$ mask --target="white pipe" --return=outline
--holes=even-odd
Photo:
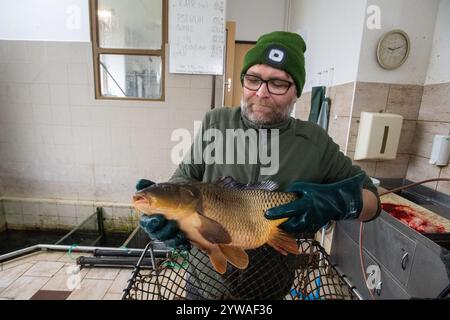
[[[47,244],[40,244],[32,246],[26,248],[17,250],[0,256],[0,263],[6,260],[10,260],[13,258],[24,255],[31,252],[38,250],[48,250],[61,251],[82,252],[94,252],[95,250],[99,250],[112,251],[121,250],[121,248],[104,247],[84,246],[55,245]],[[123,248],[124,251],[129,252],[137,252],[142,253],[145,249],[139,249]],[[161,250],[153,250],[153,252],[157,252]]]
[[[289,31],[290,29],[290,18],[291,4],[292,6],[291,0],[285,0],[285,5],[284,22],[284,27],[285,31]]]

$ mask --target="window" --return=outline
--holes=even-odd
[[[153,100],[164,101],[165,44],[167,37],[167,0],[91,0],[91,24],[94,64],[95,90],[97,99]]]

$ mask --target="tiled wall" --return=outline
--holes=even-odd
[[[177,166],[171,162],[170,153],[171,147],[177,143],[169,141],[172,131],[177,128],[186,128],[193,132],[193,121],[202,119],[205,112],[211,108],[212,76],[166,75],[166,102],[130,102],[94,99],[91,43],[14,41],[0,41],[0,177],[2,196],[7,197],[46,198],[105,201],[129,203],[137,180],[144,177],[157,181],[167,180]]]
[[[396,160],[382,161],[354,161],[354,163],[362,167],[369,175],[380,178],[405,178],[416,182],[427,179],[436,178],[450,178],[450,171],[449,166],[437,167],[428,163],[431,153],[434,134],[450,134],[450,83],[423,86],[380,83],[357,82],[332,87],[330,91],[331,105],[330,112],[329,133],[333,140],[340,145],[342,151],[353,159],[359,125],[361,111],[374,112],[383,112],[400,114],[404,118],[397,156]],[[296,116],[303,120],[308,120],[311,98],[311,93],[304,93],[297,103]],[[450,195],[450,182],[435,182],[424,185]]]
[[[439,84],[427,85],[424,88],[422,101],[418,115],[417,127],[412,146],[409,166],[407,172],[406,178],[413,181],[417,181],[434,178],[450,178],[450,171],[449,166],[439,167],[432,165],[428,163],[431,154],[433,139],[435,134],[450,135],[450,83]],[[450,195],[450,182],[433,182],[426,184],[426,186]]]
[[[423,86],[415,85],[404,85],[380,83],[357,82],[356,85],[349,139],[347,151],[347,155],[353,158],[355,150],[359,124],[360,115],[362,111],[371,112],[382,112],[399,114],[403,116],[403,124],[396,160],[378,161],[355,161],[355,164],[359,165],[371,176],[382,178],[405,178],[413,146],[414,136],[417,131],[416,124],[423,93]]]
[[[69,230],[80,224],[86,219],[96,212],[96,207],[102,207],[105,228],[107,231],[122,232],[130,232],[134,230],[138,224],[139,214],[130,206],[112,203],[85,201],[73,201],[63,200],[10,198],[0,201],[0,207],[4,210],[5,216],[5,222],[9,229],[14,229],[65,230]]]
[[[342,152],[345,152],[347,141],[347,137],[351,116],[351,109],[353,98],[354,86],[354,82],[335,86],[328,89],[331,102],[330,108],[328,133],[339,146]],[[308,120],[311,102],[311,92],[306,92],[298,99],[296,110],[296,117],[302,120]]]

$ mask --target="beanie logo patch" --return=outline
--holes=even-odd
[[[284,59],[285,55],[285,53],[281,50],[276,48],[272,48],[269,52],[268,57],[269,60],[275,63],[282,63]]]

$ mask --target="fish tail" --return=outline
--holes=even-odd
[[[278,228],[274,228],[271,234],[267,243],[280,253],[286,255],[289,253],[299,255],[299,248],[295,238],[292,236],[286,233],[277,227]]]

